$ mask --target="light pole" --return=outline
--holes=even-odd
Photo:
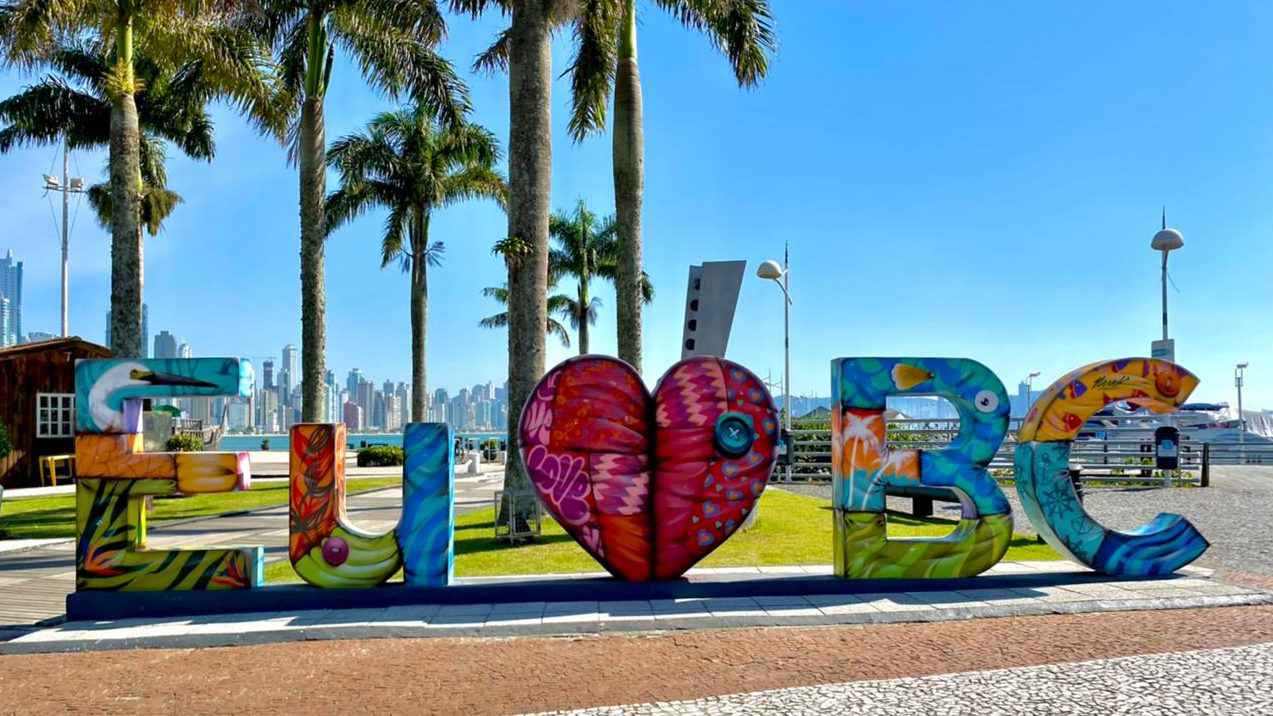
[[[760,278],[774,281],[782,291],[784,298],[784,370],[783,379],[784,401],[784,429],[790,437],[792,429],[790,374],[789,311],[792,300],[789,293],[789,246],[784,246],[784,260],[781,266],[774,260],[763,261],[757,269],[756,275]],[[786,472],[786,480],[790,483],[792,475],[792,464],[791,445],[787,445],[788,457]]]
[[[1027,388],[1025,412],[1027,415],[1032,405],[1032,380],[1036,377],[1040,376],[1041,372],[1035,371],[1028,374],[1026,382]]]
[[[1237,390],[1239,427],[1240,432],[1239,437],[1239,443],[1245,443],[1245,422],[1242,403],[1242,389],[1244,382],[1244,373],[1249,364],[1247,362],[1239,363],[1235,366],[1235,386]]]
[[[1168,330],[1167,285],[1168,276],[1167,271],[1168,255],[1171,251],[1181,248],[1184,244],[1182,235],[1179,231],[1166,225],[1164,208],[1163,212],[1161,229],[1156,233],[1151,241],[1151,249],[1162,252],[1161,273],[1162,317],[1162,338],[1161,343],[1162,349],[1153,351],[1155,357],[1163,357],[1174,363],[1174,347],[1169,338]]]
[[[83,179],[78,177],[73,178],[69,176],[69,149],[64,141],[63,154],[63,174],[61,180],[52,175],[43,175],[44,183],[43,187],[46,191],[56,191],[62,194],[61,259],[61,335],[66,338],[69,334],[68,324],[69,238],[69,193],[84,193]]]

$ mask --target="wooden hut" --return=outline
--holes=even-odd
[[[0,483],[7,487],[31,486],[39,484],[39,456],[74,453],[74,367],[76,359],[109,357],[113,354],[108,348],[74,337],[69,337],[21,344],[0,349],[0,422],[6,429],[13,449],[8,457],[0,461]]]

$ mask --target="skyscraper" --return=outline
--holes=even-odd
[[[10,346],[18,343],[22,335],[22,285],[23,263],[15,259],[13,252],[9,250],[4,258],[0,260],[0,298],[6,299],[8,308],[0,311],[8,316],[3,322],[3,329],[0,333],[0,346]]]
[[[282,362],[280,368],[280,378],[282,378],[284,371],[286,376],[286,389],[289,394],[299,380],[300,372],[298,349],[292,343],[284,346],[281,352]]]
[[[362,378],[359,383],[355,392],[355,402],[362,409],[361,416],[362,426],[367,427],[373,412],[375,400],[374,397],[376,392],[374,384],[369,380]]]
[[[154,343],[154,358],[175,358],[179,357],[179,348],[177,339],[169,331],[165,330],[159,333],[155,338]],[[106,342],[109,344],[109,334]]]
[[[182,342],[178,348],[178,358],[193,358],[193,353],[192,348],[189,343]]]
[[[10,323],[11,325],[10,305],[9,301],[6,297],[0,296],[0,347],[4,347],[9,345],[8,340],[11,330]]]
[[[396,387],[395,392],[395,396],[397,397],[400,411],[399,424],[404,425],[411,422],[411,401],[412,403],[411,391],[408,385],[403,382],[399,382]],[[426,416],[421,416],[421,420],[427,420]],[[427,405],[426,407],[426,414],[427,416]]]
[[[348,372],[345,389],[353,395],[357,394],[359,384],[363,381],[363,376],[360,370],[356,368]]]
[[[262,378],[263,382],[262,387],[267,390],[271,390],[276,387],[274,374],[275,364],[272,359],[265,359],[262,363]]]

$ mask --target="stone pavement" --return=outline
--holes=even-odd
[[[1002,562],[987,573],[992,576],[1050,577],[1046,587],[978,589],[977,578],[966,580],[967,588],[955,591],[925,591],[773,597],[656,599],[652,600],[489,603],[442,605],[428,604],[360,609],[300,611],[67,623],[20,635],[0,645],[0,654],[154,647],[171,648],[235,645],[300,640],[400,637],[472,636],[493,637],[768,626],[806,626],[941,621],[958,619],[1139,610],[1273,604],[1273,592],[1229,584],[1214,579],[1209,569],[1189,568],[1180,575],[1148,580],[1071,581],[1069,573],[1091,573],[1073,562]],[[691,570],[691,577],[729,581],[750,576],[780,578],[784,575],[830,574],[830,567],[768,567]],[[520,582],[533,577],[456,580],[461,583]],[[560,575],[560,580],[584,580],[598,574]]]
[[[960,673],[919,678],[905,678],[788,688],[683,701],[596,708],[551,713],[592,716],[773,713],[821,715],[832,713],[909,716],[913,714],[1129,714],[1247,714],[1265,716],[1273,712],[1273,644],[1267,643],[1241,647],[1134,656],[1083,662]]]
[[[5,627],[25,626],[60,617],[65,611],[65,596],[74,590],[74,539],[33,541],[36,548],[8,551],[0,550],[0,634]],[[266,563],[286,559],[288,539],[288,506],[282,506],[196,519],[150,523],[148,539],[149,547],[162,549],[229,544],[265,545]],[[396,525],[401,511],[401,490],[395,487],[348,496],[348,516],[361,528],[376,532],[386,531]],[[491,505],[493,494],[502,485],[502,473],[489,473],[474,477],[456,477],[456,509],[461,512]]]

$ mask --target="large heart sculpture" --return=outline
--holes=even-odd
[[[613,575],[631,581],[676,578],[723,543],[740,526],[766,487],[776,456],[778,416],[771,397],[758,378],[739,364],[713,357],[694,357],[671,366],[650,396],[635,369],[620,360],[601,356],[583,356],[560,363],[541,380],[519,419],[523,461],[544,505],[568,532]]]

